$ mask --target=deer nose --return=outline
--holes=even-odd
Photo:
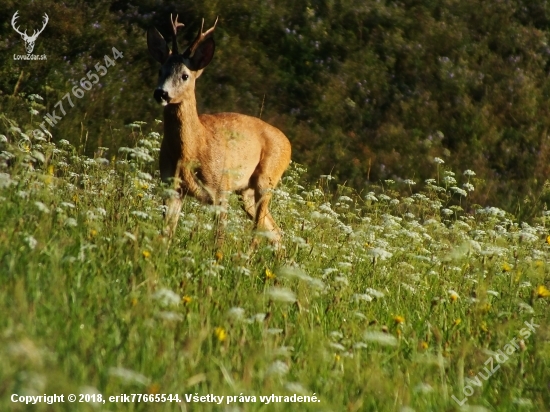
[[[162,89],[156,89],[154,92],[154,96],[155,100],[159,103],[163,103],[161,102],[164,101],[168,103],[170,99],[167,91],[166,91]]]

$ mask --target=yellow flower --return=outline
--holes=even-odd
[[[150,385],[147,390],[149,394],[159,394],[160,392],[160,385],[156,383],[154,383]]]
[[[276,277],[276,276],[270,269],[266,268],[265,273],[266,279],[275,279]]]
[[[78,205],[79,199],[77,194],[76,194],[74,194],[72,198],[72,199],[76,205],[77,203]]]
[[[306,204],[308,207],[313,209],[315,206],[315,204],[313,202],[309,201],[307,202],[306,203]]]
[[[215,255],[215,257],[218,262],[222,260],[223,258],[223,253],[221,251],[217,251]]]
[[[503,262],[502,268],[503,272],[508,272],[512,269],[510,265],[506,262],[504,264]]]
[[[461,320],[462,319],[458,318],[454,321],[453,325],[456,326],[460,325],[461,321]]]
[[[185,296],[182,297],[182,301],[186,304],[187,304],[191,303],[192,299],[190,296],[185,295]]]
[[[487,302],[481,307],[481,311],[485,313],[489,312],[492,306],[491,307],[491,303]]]
[[[453,290],[449,290],[450,298],[452,302],[456,302],[458,300],[459,296],[457,292]]]
[[[132,306],[136,306],[138,302],[137,297],[136,299],[135,297],[131,299],[131,302]]]
[[[400,324],[404,323],[405,319],[403,316],[401,316],[397,315],[396,317],[395,315],[393,319],[396,324]]]
[[[342,359],[341,358],[339,354],[335,354],[334,357],[336,362],[338,362]]]
[[[148,250],[143,250],[142,253],[143,257],[147,259],[148,258],[152,255],[151,254]]]
[[[481,324],[480,328],[485,332],[488,332],[488,328],[486,323],[484,320]]]
[[[96,231],[98,230],[92,229],[90,231],[90,237],[92,238],[96,236],[98,232]]]
[[[429,346],[427,342],[426,341],[422,341],[420,345],[421,349],[428,349]]]
[[[55,175],[54,174],[54,165],[50,164],[47,169],[47,174],[51,176]]]
[[[536,290],[537,298],[539,298],[550,297],[550,290],[544,285],[539,285]]]
[[[535,267],[540,268],[544,266],[544,262],[541,260],[537,260],[535,263]]]
[[[550,244],[550,236],[549,234],[546,238],[546,243],[549,244]]]
[[[226,340],[227,336],[227,334],[225,330],[221,327],[216,327],[214,333],[218,341],[222,342]]]

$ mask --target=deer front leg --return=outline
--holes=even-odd
[[[166,207],[165,215],[164,228],[164,235],[168,237],[168,238],[172,238],[175,232],[179,218],[180,213],[182,206],[182,198],[178,195],[166,199],[164,203]]]

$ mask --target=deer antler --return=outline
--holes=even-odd
[[[173,33],[172,44],[172,53],[176,54],[178,53],[177,38],[177,31],[179,27],[184,27],[184,24],[177,21],[178,17],[177,13],[175,19],[172,18],[172,13],[171,15],[171,21]]]
[[[202,19],[201,28],[198,33],[196,37],[189,47],[188,48],[185,53],[187,57],[192,57],[195,51],[201,42],[205,40],[205,38],[209,35],[214,31],[218,21],[218,16],[213,26],[205,32],[203,32],[204,24],[204,18]]]
[[[26,29],[24,33],[20,32],[18,27],[16,27],[16,21],[18,18],[18,11],[16,11],[12,18],[12,20],[11,22],[12,26],[17,33],[24,37],[28,37],[26,33]]]
[[[37,33],[35,29],[33,32],[33,36],[32,34],[31,39],[36,40],[36,39],[40,33],[44,30],[49,20],[48,14],[44,13],[43,20],[43,26]]]
[[[49,20],[49,17],[45,12],[43,18],[44,19],[43,23],[43,27],[37,32],[35,29],[32,36],[27,36],[27,29],[26,31],[22,33],[16,25],[16,20],[19,18],[18,11],[16,11],[12,18],[12,26],[16,32],[22,36],[25,40],[34,41],[38,36],[45,28]]]

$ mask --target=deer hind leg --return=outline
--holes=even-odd
[[[218,207],[217,216],[216,241],[216,247],[220,249],[223,245],[225,238],[225,234],[227,223],[228,208],[229,206],[228,197],[229,193],[226,191],[218,193],[217,198],[214,202],[214,205]]]
[[[256,229],[267,231],[270,235],[270,241],[275,244],[279,244],[282,237],[280,230],[269,211],[269,206],[272,196],[272,191],[279,179],[275,180],[269,176],[261,175],[258,178],[254,193],[256,204],[255,225]]]
[[[256,207],[255,202],[254,189],[248,188],[237,193],[241,196],[242,204],[243,209],[251,220],[255,221],[256,213]]]

